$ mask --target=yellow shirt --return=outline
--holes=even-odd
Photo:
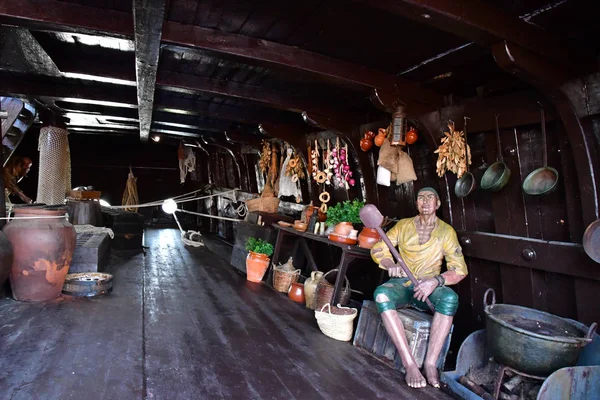
[[[426,279],[431,278],[441,273],[442,259],[445,257],[448,270],[464,276],[468,274],[467,268],[455,230],[448,224],[438,218],[429,240],[425,244],[420,244],[415,221],[417,217],[401,219],[394,227],[387,232],[388,237],[393,245],[398,247],[398,251],[416,279]],[[395,261],[384,241],[378,241],[371,250],[371,256],[378,265],[382,259],[389,258]],[[377,250],[382,250],[378,254]],[[382,269],[386,268],[380,265]]]

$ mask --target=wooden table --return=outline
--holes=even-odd
[[[283,240],[285,236],[292,236],[296,237],[296,242],[294,246],[293,254],[295,254],[299,245],[306,256],[310,268],[315,271],[319,270],[312,255],[312,253],[306,241],[311,240],[321,242],[333,246],[339,247],[342,251],[342,255],[338,266],[337,267],[338,271],[334,287],[332,298],[332,303],[337,304],[340,296],[348,265],[356,259],[371,259],[370,250],[353,245],[349,245],[336,242],[330,240],[325,236],[321,236],[306,232],[299,232],[291,227],[287,228],[276,224],[271,224],[278,232],[272,261],[274,266],[278,262]]]

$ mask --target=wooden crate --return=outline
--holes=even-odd
[[[103,271],[107,264],[110,251],[110,247],[111,239],[107,233],[77,233],[76,245],[71,264],[69,269],[69,273],[93,272],[98,272]]]
[[[71,199],[80,200],[96,200],[100,199],[101,195],[101,191],[81,191],[73,190],[68,192],[67,197],[67,198]]]
[[[353,342],[354,346],[362,348],[368,351],[376,357],[391,364],[400,371],[405,372],[395,346],[386,331],[374,301],[364,300]],[[421,368],[425,358],[432,316],[410,308],[397,310],[399,316],[403,323],[408,341],[409,347],[417,365]],[[438,358],[438,368],[443,369],[450,344],[453,326]]]

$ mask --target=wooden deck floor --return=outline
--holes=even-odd
[[[45,304],[19,303],[7,298],[0,299],[0,399],[299,399],[443,399],[450,398],[434,388],[414,390],[405,385],[401,374],[349,344],[329,339],[319,331],[312,312],[274,291],[267,285],[249,283],[228,264],[231,249],[216,242],[207,242],[209,248],[190,249],[181,244],[176,230],[148,230],[146,236],[147,252],[126,260],[113,257],[109,268],[115,277],[113,294],[97,299],[84,299],[65,296]]]

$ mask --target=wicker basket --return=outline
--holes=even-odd
[[[344,341],[351,341],[354,329],[353,322],[359,312],[356,308],[342,307],[339,303],[337,307],[333,307],[328,303],[319,308],[321,310],[315,310],[315,315],[319,328],[325,335],[337,340]],[[325,307],[329,310],[324,311]]]
[[[257,211],[269,213],[277,213],[280,201],[280,199],[276,197],[263,197],[259,198],[253,199],[246,201],[246,205],[249,212],[255,212]]]
[[[291,271],[285,270],[278,266],[273,266],[273,287],[279,292],[288,293],[292,283],[297,282],[301,271],[302,270],[298,269]]]
[[[314,309],[318,310],[326,304],[331,302],[334,289],[334,286],[326,280],[327,275],[331,273],[340,270],[334,269],[325,274],[319,282],[317,286],[316,293],[316,303],[315,301],[316,308]],[[351,290],[348,278],[345,276],[345,286],[342,288],[339,300],[339,303],[343,305],[347,304],[349,302],[351,294]]]

